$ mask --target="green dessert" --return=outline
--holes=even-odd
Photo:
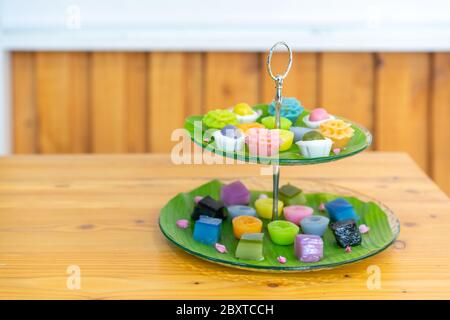
[[[264,260],[263,251],[263,241],[264,233],[246,233],[241,236],[235,254],[236,258],[240,259],[253,260],[259,261]]]
[[[261,119],[261,123],[268,129],[275,129],[275,117],[273,116],[269,116]],[[278,129],[290,130],[288,129],[292,126],[292,122],[289,119],[282,117],[280,117],[280,128]]]
[[[282,186],[279,190],[279,198],[284,204],[284,206],[297,205],[302,205],[306,204],[306,198],[302,190],[296,187],[289,184],[287,184]]]
[[[325,139],[321,133],[317,131],[311,131],[304,134],[302,140],[305,141],[323,140]]]
[[[227,125],[235,125],[235,126],[239,124],[236,114],[228,110],[217,109],[215,110],[209,111],[203,118],[203,124],[210,128],[212,128],[221,129]]]

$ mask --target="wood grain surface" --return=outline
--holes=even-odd
[[[60,156],[16,156],[0,159],[0,299],[127,299],[134,298],[157,299],[228,299],[254,298],[259,299],[332,299],[430,298],[450,299],[450,251],[446,249],[450,238],[450,200],[405,153],[366,153],[337,162],[315,166],[282,167],[282,182],[291,182],[300,186],[303,179],[313,179],[353,189],[382,201],[396,213],[401,221],[401,233],[398,242],[381,254],[353,265],[326,271],[293,274],[255,273],[222,267],[190,256],[169,243],[158,230],[158,212],[168,200],[180,192],[187,191],[214,178],[230,181],[243,178],[250,188],[271,189],[271,176],[260,176],[262,166],[255,165],[173,165],[168,155],[122,155]],[[81,289],[73,290],[67,288],[67,269],[71,266],[79,266],[81,273]],[[381,289],[369,289],[367,283],[371,266],[379,267],[381,272]]]
[[[211,109],[231,106],[239,102],[258,103],[271,102],[275,94],[274,83],[266,73],[266,53],[248,52],[13,52],[12,58],[13,138],[14,153],[36,154],[163,152],[169,152],[174,144],[170,138],[174,129],[182,127],[186,115],[201,114]],[[298,97],[306,108],[324,107],[336,114],[345,116],[368,127],[374,135],[373,151],[407,151],[444,191],[450,194],[450,175],[447,170],[450,151],[448,121],[450,110],[449,90],[450,86],[449,65],[450,53],[295,52],[293,58],[293,66],[284,84],[283,95]],[[285,67],[287,55],[280,53],[273,56],[274,73],[281,72]]]

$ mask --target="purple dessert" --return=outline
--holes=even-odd
[[[243,183],[239,181],[235,181],[235,182],[225,185],[221,189],[221,199],[225,206],[240,205],[247,205],[250,201],[250,193]]]
[[[298,259],[303,262],[316,262],[320,261],[323,257],[323,241],[321,237],[316,235],[300,234],[296,236],[295,243],[295,253]]]
[[[225,125],[221,130],[221,134],[224,136],[235,139],[239,138],[241,136],[241,132],[236,126],[230,125]]]

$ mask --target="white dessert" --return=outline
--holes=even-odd
[[[333,143],[331,139],[326,138],[321,140],[299,141],[295,143],[299,146],[302,155],[306,158],[312,158],[325,157],[329,155],[331,150],[332,145]]]
[[[241,132],[240,136],[236,138],[223,135],[221,131],[222,130],[218,130],[213,133],[214,140],[215,138],[215,143],[217,148],[226,152],[233,152],[242,150],[244,146],[245,142],[245,135]]]

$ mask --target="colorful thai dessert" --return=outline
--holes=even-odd
[[[260,113],[254,110],[246,103],[237,103],[232,110],[236,115],[239,122],[240,123],[252,123],[256,122],[256,121],[260,115]]]
[[[294,248],[297,259],[303,262],[311,263],[312,262],[316,262],[320,261],[323,257],[323,241],[320,236],[303,234],[300,234],[296,236]]]
[[[229,214],[232,219],[239,216],[255,216],[256,218],[256,210],[253,208],[249,206],[239,205],[228,206],[227,209]]]
[[[251,216],[241,216],[233,218],[232,222],[233,228],[233,233],[235,237],[235,238],[239,239],[241,238],[243,234],[252,233],[260,233],[262,229],[263,224],[261,220],[255,217]]]
[[[331,221],[335,222],[336,221],[349,220],[349,219],[357,221],[359,220],[359,216],[355,211],[353,206],[350,202],[342,198],[338,198],[325,204],[325,207],[330,217]]]
[[[268,116],[261,119],[261,123],[268,129],[275,129],[275,122],[276,120],[274,116]],[[280,128],[278,129],[289,130],[292,125],[292,123],[289,119],[282,117],[280,117]]]
[[[361,235],[355,221],[353,220],[344,220],[342,221],[338,221],[331,224],[331,228],[333,232],[336,239],[337,244],[343,248],[360,245],[362,240]]]
[[[274,129],[273,131],[279,132],[278,133],[281,140],[281,144],[279,147],[279,151],[285,151],[289,149],[292,146],[294,135],[291,131],[280,129]]]
[[[318,129],[321,124],[321,123],[325,122],[329,120],[333,120],[336,118],[333,116],[328,114],[328,112],[323,108],[317,108],[312,110],[309,114],[304,117],[303,116],[303,121],[307,127],[314,129]]]
[[[317,215],[312,215],[301,220],[300,225],[303,233],[312,235],[323,236],[328,227],[329,221],[331,220],[326,217]]]
[[[237,246],[235,253],[236,258],[240,259],[251,260],[259,261],[264,260],[263,251],[263,243],[264,233],[247,233],[242,235]]]
[[[239,151],[243,149],[245,144],[245,136],[242,131],[233,125],[226,125],[220,130],[214,131],[213,135],[215,142],[217,148],[226,152],[232,152]]]
[[[236,181],[226,185],[221,186],[220,198],[223,203],[227,206],[238,205],[247,205],[250,201],[250,191],[246,187],[241,181]]]
[[[268,230],[272,242],[278,245],[290,245],[294,243],[295,239],[299,231],[299,227],[295,224],[289,221],[281,220],[271,221],[267,226]]]
[[[303,111],[304,109],[296,98],[290,97],[286,97],[288,98],[283,98],[282,103],[280,110],[280,116],[288,119],[293,123],[295,123],[300,115]],[[269,106],[268,113],[274,116],[276,113],[275,106],[275,102],[272,102]]]
[[[203,124],[207,126],[208,128],[212,128],[221,129],[227,125],[238,125],[239,123],[238,119],[236,114],[228,110],[217,109],[215,110],[209,111],[203,118],[202,120]]]
[[[274,200],[271,198],[260,198],[256,200],[254,204],[256,209],[257,214],[260,218],[267,219],[272,219],[273,213],[273,204]],[[284,206],[282,201],[278,200],[278,212],[280,216],[282,215],[282,211]]]
[[[306,158],[311,158],[324,157],[329,156],[333,142],[331,139],[325,138],[322,134],[317,131],[311,131],[306,133],[305,133],[300,141],[296,142],[300,149],[301,154]]]
[[[302,205],[306,204],[306,198],[304,192],[300,189],[290,184],[287,184],[282,186],[279,190],[279,198],[283,203],[283,204],[287,206],[296,205]]]
[[[224,204],[220,201],[215,200],[209,196],[205,196],[195,206],[193,212],[191,216],[193,220],[198,220],[201,215],[208,216],[213,218],[226,219],[227,215]]]
[[[244,135],[249,129],[254,128],[264,128],[266,127],[262,124],[257,122],[253,122],[251,123],[243,123],[236,126],[244,132]]]
[[[302,127],[292,127],[291,126],[290,131],[294,133],[294,142],[300,141],[306,133],[307,133],[314,130],[314,129]]]
[[[330,138],[333,142],[333,148],[338,148],[342,149],[345,148],[354,134],[354,129],[352,128],[350,123],[347,123],[340,119],[331,120],[324,122],[320,125],[320,133],[326,138]]]
[[[311,216],[313,214],[313,210],[311,207],[299,205],[291,205],[289,206],[285,206],[283,210],[283,214],[286,220],[291,222],[297,225],[300,225],[300,222],[307,217]]]
[[[195,222],[193,236],[194,240],[201,243],[209,245],[214,245],[219,241],[221,232],[222,219],[213,218],[206,216],[201,215],[197,221]]]
[[[282,142],[279,135],[279,132],[273,130],[254,128],[247,130],[246,137],[246,142],[248,146],[248,150],[250,155],[264,157],[269,157],[278,154],[279,148]]]

